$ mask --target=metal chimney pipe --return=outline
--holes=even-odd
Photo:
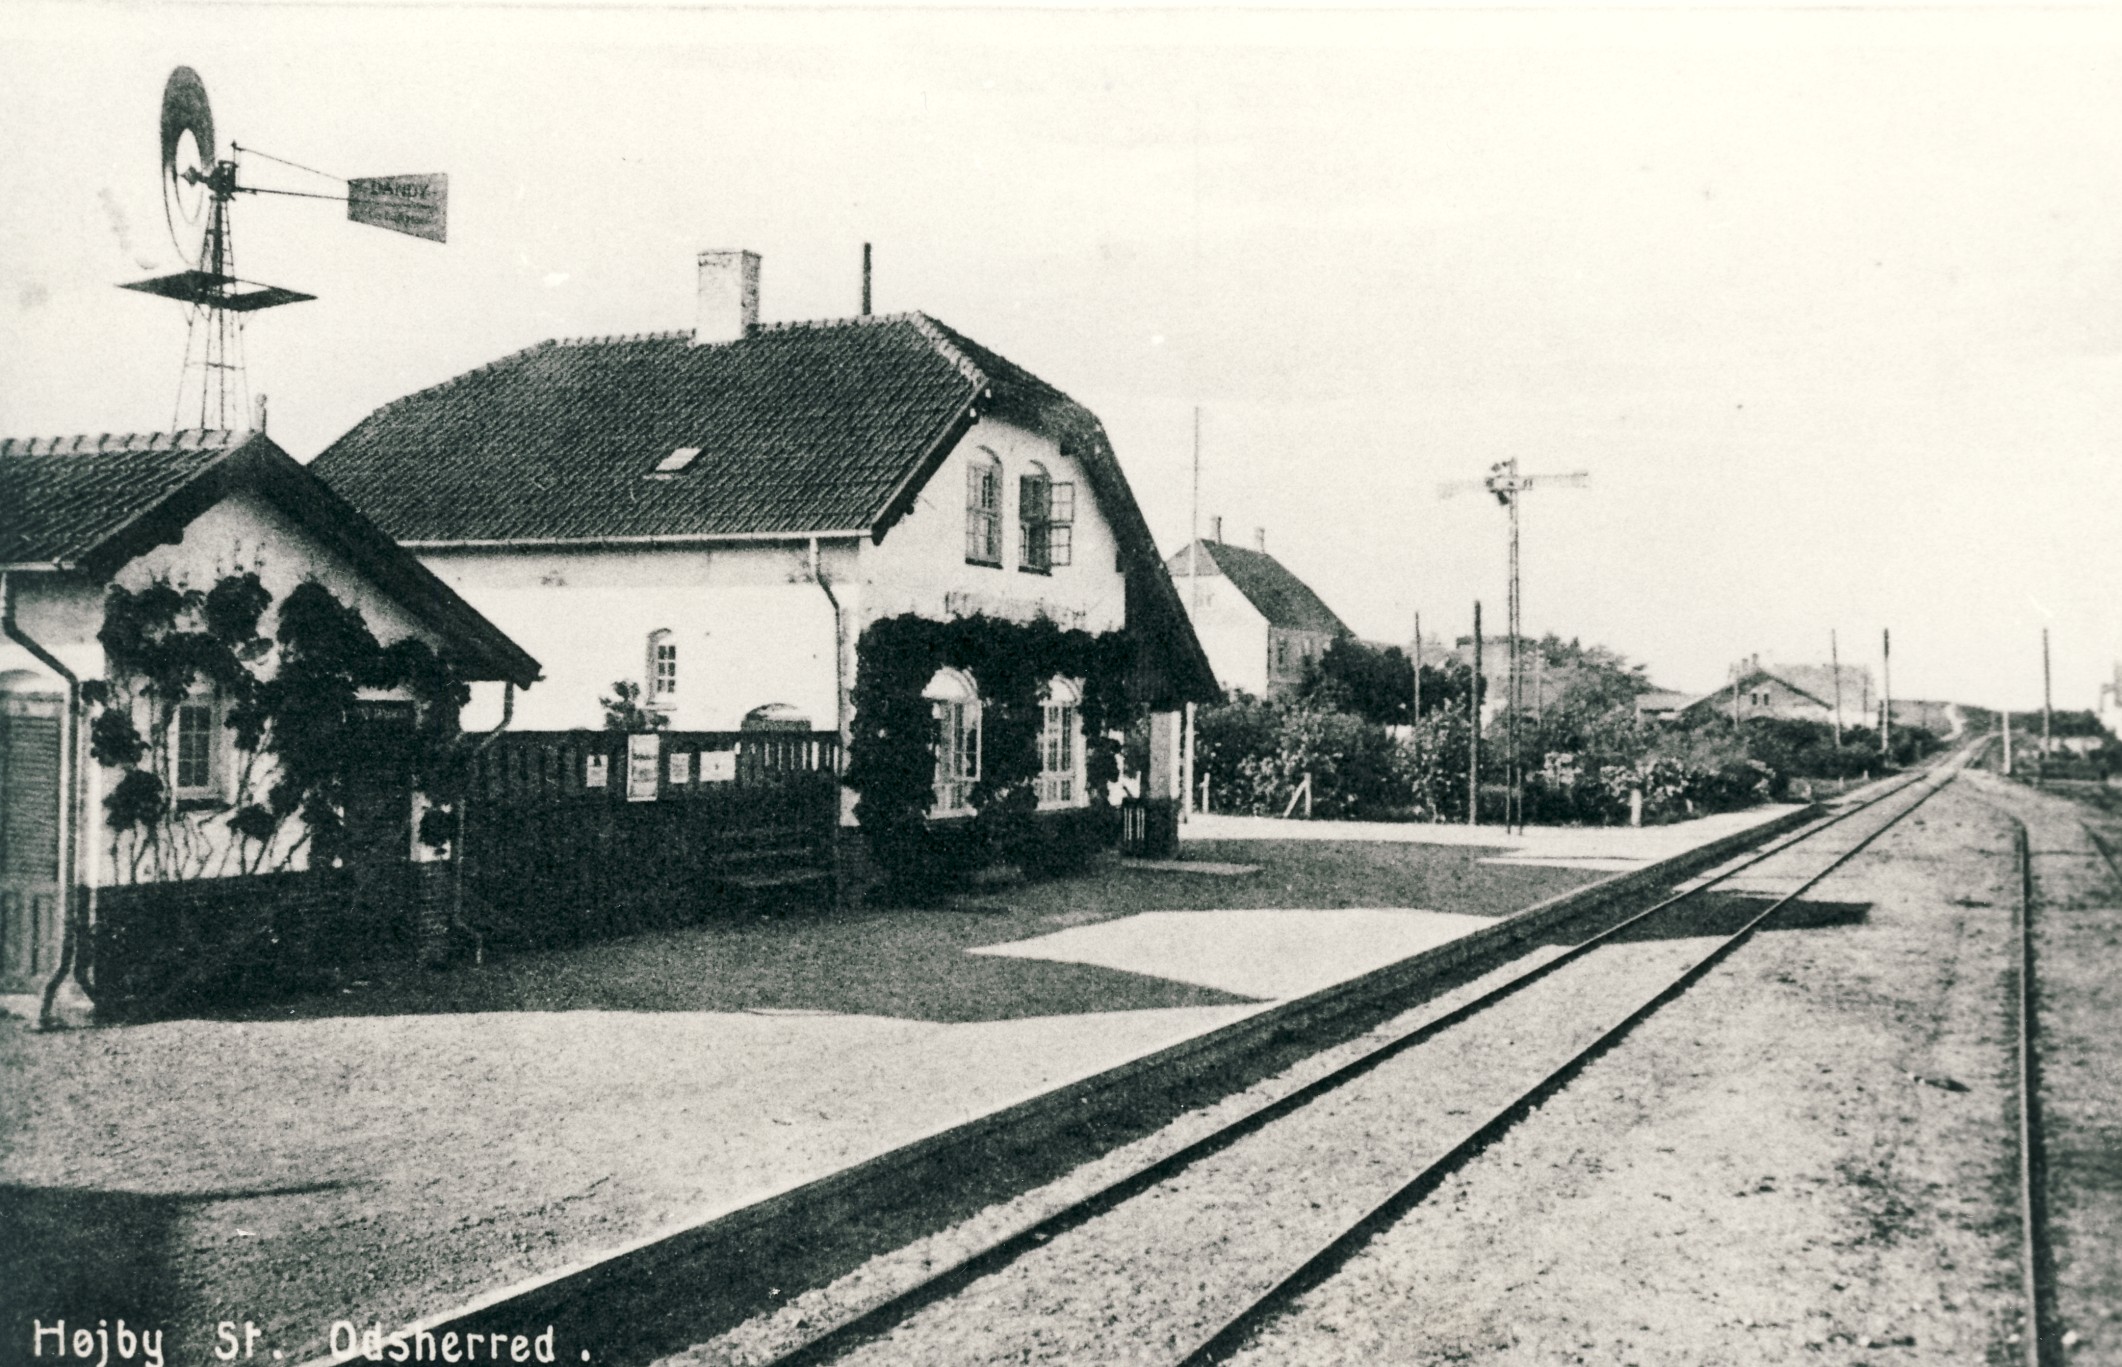
[[[862,248],[861,296],[861,316],[868,317],[872,312],[872,245],[866,241]]]
[[[1210,540],[1217,544],[1221,544],[1223,540],[1222,533],[1222,517],[1218,515],[1211,518],[1211,535]]]
[[[1263,554],[1266,552],[1265,533],[1264,527],[1255,527],[1255,534],[1256,550]]]

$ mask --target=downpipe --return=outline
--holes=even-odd
[[[484,939],[481,933],[465,919],[465,864],[468,809],[473,796],[468,782],[466,790],[458,799],[456,814],[456,838],[453,853],[454,870],[451,930],[469,933],[473,941],[475,965],[484,965]],[[515,697],[515,684],[504,679],[503,715],[496,727],[484,734],[474,746],[470,758],[472,773],[476,776],[479,761],[511,724]]]
[[[0,572],[0,631],[65,681],[68,696],[63,729],[61,797],[59,815],[59,879],[62,910],[62,933],[59,963],[42,989],[36,1029],[45,1030],[60,1028],[55,1009],[58,995],[70,973],[79,982],[78,964],[82,961],[85,907],[77,906],[78,832],[80,821],[80,728],[81,680],[61,660],[21,629],[15,617],[14,583],[5,572]]]

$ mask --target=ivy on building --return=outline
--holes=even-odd
[[[114,584],[106,594],[100,640],[109,677],[84,684],[84,697],[96,710],[90,729],[92,757],[121,774],[103,802],[114,861],[133,881],[166,881],[287,869],[306,848],[311,866],[331,867],[346,854],[346,802],[363,764],[403,764],[413,787],[433,803],[421,819],[419,838],[439,849],[454,828],[446,807],[461,793],[464,776],[457,722],[470,692],[447,662],[414,637],[381,645],[358,613],[315,580],[301,582],[280,603],[271,638],[259,630],[273,599],[254,570],[227,573],[204,591],[158,577],[136,592]],[[218,723],[232,734],[235,772],[216,778],[220,796],[203,804],[180,801],[176,789],[175,733],[179,708],[210,689]],[[414,703],[413,725],[390,755],[377,754],[375,733],[360,726],[363,691],[404,691]]]
[[[1044,618],[1019,622],[978,614],[941,621],[905,614],[870,623],[860,638],[846,785],[859,795],[855,812],[874,859],[892,880],[906,885],[945,871],[930,830],[939,728],[932,704],[923,695],[938,670],[959,669],[976,681],[981,704],[981,770],[967,800],[974,811],[968,840],[956,841],[947,862],[961,867],[1017,858],[1033,844],[1043,707],[1049,682],[1057,677],[1081,681],[1080,721],[1086,741],[1085,783],[1093,806],[1104,806],[1108,786],[1118,775],[1118,739],[1139,707],[1127,695],[1133,644],[1123,632],[1093,633],[1062,627]]]

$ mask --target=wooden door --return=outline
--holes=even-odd
[[[39,991],[58,964],[64,929],[60,884],[61,770],[64,700],[61,696],[12,688],[0,678],[0,993],[17,994]]]

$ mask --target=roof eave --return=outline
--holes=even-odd
[[[440,554],[495,550],[523,551],[706,546],[721,544],[800,544],[815,540],[857,540],[872,534],[872,527],[744,533],[663,534],[634,536],[605,536],[574,538],[532,537],[518,538],[408,539],[397,544],[411,552]]]

